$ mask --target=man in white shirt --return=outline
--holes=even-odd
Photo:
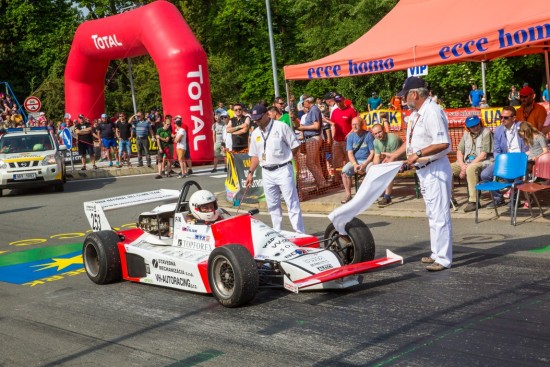
[[[291,162],[293,157],[297,152],[300,145],[294,133],[289,126],[280,121],[270,119],[265,106],[261,104],[254,106],[250,117],[260,127],[254,130],[251,135],[248,153],[251,157],[250,169],[247,176],[246,185],[251,187],[254,173],[259,164],[262,168],[262,181],[268,210],[275,230],[281,230],[282,218],[282,211],[280,203],[282,194],[288,209],[291,224],[295,232],[305,232],[299,199],[296,186],[293,167]]]
[[[405,82],[402,91],[396,94],[400,97],[405,98],[410,109],[413,110],[407,128],[406,143],[394,152],[387,155],[386,161],[394,161],[405,152],[407,156],[407,163],[416,167],[416,172],[419,178],[422,194],[425,201],[430,230],[431,256],[422,258],[421,262],[429,265],[425,268],[429,271],[440,271],[451,267],[452,261],[452,225],[449,206],[451,195],[452,172],[447,154],[451,147],[448,130],[448,121],[443,111],[429,96],[429,92],[423,80],[417,77],[408,77]]]

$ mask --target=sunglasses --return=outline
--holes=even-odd
[[[242,109],[240,108],[236,108],[238,109],[234,109],[234,111],[242,111]]]
[[[502,121],[503,120],[511,119],[515,116],[501,116]]]

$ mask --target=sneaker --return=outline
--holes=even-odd
[[[187,174],[190,175],[193,173],[192,170],[193,169],[188,169],[188,170]]]
[[[159,174],[155,176],[155,179],[162,179],[162,175]]]
[[[476,210],[476,203],[474,202],[468,202],[468,203],[464,209],[464,212],[468,213]]]
[[[84,171],[86,170],[86,166],[82,166],[81,170]]]
[[[430,257],[422,257],[421,259],[421,263],[428,264],[432,264],[436,261]]]
[[[116,163],[117,166],[121,166],[120,162],[118,160]]]
[[[211,173],[214,173],[218,171],[215,167],[214,169],[211,170]]]
[[[452,199],[451,197],[452,206],[456,207],[460,206],[459,205],[456,199],[453,197]]]
[[[391,197],[387,197],[385,196],[380,199],[379,199],[377,203],[379,207],[383,207],[388,205],[392,203],[392,201]]]
[[[148,164],[147,167],[149,168],[153,168],[151,164]]]
[[[179,179],[184,178],[184,174],[183,176],[181,173],[177,175],[178,180]]]
[[[111,160],[109,163],[109,167],[112,167],[113,166],[113,162]]]
[[[503,195],[504,198],[508,199],[510,198],[510,194],[511,190],[510,189],[506,191]]]
[[[144,166],[143,163],[139,163],[138,162],[137,167],[143,167]]]
[[[497,199],[495,202],[491,201],[487,206],[486,208],[490,209],[494,209],[495,207],[499,207],[505,205],[505,201],[504,198],[500,198],[502,199]],[[496,201],[496,206],[495,204]]]

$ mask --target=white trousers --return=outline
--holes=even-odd
[[[288,211],[290,222],[295,232],[305,233],[301,209],[294,177],[293,166],[288,164],[271,172],[263,168],[262,173],[263,186],[268,210],[271,216],[273,228],[276,230],[281,230],[282,219],[281,198],[281,194],[285,201]]]
[[[446,156],[433,162],[429,165],[421,169],[416,170],[419,179],[421,190],[426,206],[426,213],[429,222],[432,259],[447,268],[451,267],[452,261],[452,225],[450,211],[450,204],[452,180],[452,170],[448,159]]]

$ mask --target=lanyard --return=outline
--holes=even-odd
[[[270,124],[268,131],[267,136],[264,136],[263,132],[262,131],[260,127],[260,135],[261,133],[263,140],[264,138],[264,147],[263,151],[265,155],[267,140],[268,139],[272,129],[273,125],[273,121],[271,119]]]
[[[410,130],[408,142],[410,147],[412,144],[412,138],[414,130],[419,119],[421,117],[419,113],[417,117],[417,118],[411,126],[411,130]]]
[[[516,123],[514,123],[514,125],[512,127],[511,136],[509,140],[507,136],[506,137],[507,141],[507,145],[508,151],[509,152],[512,145],[512,143],[516,135]]]

